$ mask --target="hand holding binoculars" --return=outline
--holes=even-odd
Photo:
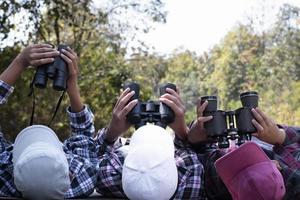
[[[56,56],[53,62],[51,63],[45,64],[38,67],[37,68],[34,78],[33,83],[37,88],[44,88],[47,86],[47,82],[48,78],[52,79],[53,81],[53,89],[60,91],[66,90],[67,84],[66,86],[66,82],[68,77],[68,68],[67,64],[60,56]],[[58,51],[60,51],[63,49],[67,49],[67,45],[60,44],[59,46],[58,44]]]
[[[240,99],[243,107],[237,109],[233,111],[227,111],[217,110],[217,104],[218,104],[216,96],[205,96],[201,97],[201,105],[206,101],[208,101],[208,104],[203,113],[204,116],[214,116],[211,120],[204,123],[204,127],[206,131],[208,137],[212,138],[214,141],[218,142],[218,146],[221,148],[229,148],[229,139],[233,140],[237,139],[237,145],[243,144],[247,140],[251,140],[251,134],[256,132],[256,129],[252,123],[253,116],[251,110],[252,108],[256,108],[258,105],[258,93],[254,91],[248,91],[240,94]]]
[[[173,111],[170,107],[163,103],[162,102],[149,100],[145,102],[142,102],[139,98],[140,87],[139,84],[132,82],[128,83],[126,83],[123,88],[124,90],[128,87],[131,91],[135,91],[135,94],[130,98],[129,102],[133,100],[138,99],[138,102],[136,106],[131,110],[127,116],[127,118],[128,122],[134,125],[135,125],[136,130],[137,129],[142,126],[149,122],[162,127],[165,128],[166,126],[174,121],[175,115]],[[166,88],[170,88],[176,91],[176,85],[175,85],[171,83],[168,83],[161,85],[159,89],[160,93],[160,96],[166,93]]]

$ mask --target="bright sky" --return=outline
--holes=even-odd
[[[148,44],[155,47],[156,51],[165,54],[171,53],[176,48],[180,47],[201,53],[207,50],[220,41],[231,28],[239,22],[245,22],[249,16],[258,16],[266,22],[264,25],[260,25],[260,28],[266,28],[275,20],[275,14],[280,6],[285,3],[289,3],[300,7],[300,0],[166,0],[166,7],[168,12],[167,23],[162,25],[157,25],[154,30],[147,34],[140,36]]]
[[[246,22],[250,15],[264,20],[264,24],[259,24],[257,27],[265,29],[271,25],[274,21],[275,15],[278,11],[279,7],[286,3],[288,3],[300,7],[300,0],[161,0],[166,3],[166,9],[168,12],[166,24],[157,24],[154,29],[147,34],[140,34],[137,38],[143,41],[149,46],[153,46],[156,52],[163,54],[169,54],[177,48],[182,48],[197,52],[199,54],[210,49],[222,39],[226,34],[230,30],[239,22]],[[13,45],[14,38],[26,38],[28,33],[20,32],[11,35],[5,45]],[[111,0],[94,0],[96,5]],[[22,15],[14,17],[16,21],[20,21],[22,19]],[[135,42],[131,42],[131,46],[136,46]],[[258,20],[254,22],[258,24]],[[22,26],[23,22],[19,24]],[[25,27],[20,29],[26,29]],[[135,19],[130,19],[131,21]]]

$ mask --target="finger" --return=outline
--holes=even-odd
[[[70,58],[71,60],[75,62],[76,58],[77,57],[70,52],[64,49],[61,50],[62,54],[63,54]]]
[[[176,86],[176,92],[179,96],[180,94],[180,90],[178,86]]]
[[[75,70],[72,68],[72,60],[70,58],[63,54],[60,54],[60,55],[67,64],[68,62],[68,69],[71,71]]]
[[[197,107],[197,116],[200,117],[198,116],[203,116],[203,113],[208,104],[208,103],[207,99],[201,106],[201,102],[200,101]]]
[[[38,66],[45,64],[50,63],[54,61],[54,58],[43,58],[45,59],[40,59],[31,61],[30,64],[30,65],[35,67]]]
[[[177,97],[175,98],[179,98],[178,99],[182,104],[184,104],[179,94],[179,89],[175,89],[178,91],[176,91],[170,88],[166,88],[166,91],[172,95]]]
[[[69,73],[69,77],[72,75],[76,75],[77,73],[76,69],[74,69],[73,61],[69,58],[63,54],[60,54],[60,56],[67,64]]]
[[[269,119],[265,114],[263,111],[258,108],[255,109],[257,113],[259,113],[263,120],[268,124],[269,123]]]
[[[76,52],[68,46],[67,49],[69,51],[74,55],[77,56]]]
[[[258,133],[253,133],[250,135],[257,137],[259,136]]]
[[[261,126],[265,127],[266,125],[265,121],[264,120],[260,114],[255,110],[257,109],[252,108],[254,109],[251,109],[252,112],[256,120]]]
[[[276,166],[278,170],[282,170],[282,169],[278,161],[276,160],[271,160]]]
[[[119,103],[117,105],[116,109],[120,111],[123,110],[123,109],[127,104],[130,99],[134,94],[136,92],[132,91],[128,93],[124,96],[124,97],[120,99]]]
[[[72,60],[73,64],[72,68],[73,67],[75,71],[75,73],[76,73],[80,72],[79,71],[77,63],[78,58],[76,53],[74,51],[70,51],[72,50],[68,47],[67,46],[67,50],[63,49],[61,50],[62,54],[66,55],[68,57]]]
[[[198,117],[197,120],[199,123],[203,123],[208,121],[212,119],[214,117],[212,116],[207,116],[205,117]]]
[[[118,105],[121,99],[125,97],[124,96],[130,92],[130,89],[128,88],[126,88],[121,94],[118,99],[115,105]]]
[[[162,94],[161,98],[164,98],[169,100],[175,103],[177,107],[182,107],[183,109],[184,106],[180,100],[179,100],[177,96],[172,95],[174,94],[169,94],[167,93],[163,95]]]
[[[57,51],[52,49],[52,51],[50,51],[43,53],[34,53],[30,54],[29,58],[35,60],[39,59],[48,58],[52,58],[58,56],[60,53]]]
[[[212,119],[214,117],[210,116],[206,116],[208,117],[198,117],[196,121],[196,125],[200,127],[201,128],[202,128],[204,123]]]
[[[131,101],[122,109],[122,110],[120,114],[122,118],[126,117],[129,112],[133,109],[136,104],[137,106],[138,100],[136,99]]]
[[[30,51],[33,53],[43,53],[47,52],[58,51],[53,48],[45,47],[42,48],[35,48]]]
[[[35,48],[52,48],[53,50],[53,45],[49,44],[33,44],[32,47]]]
[[[262,126],[254,119],[253,118],[252,123],[257,130],[257,132],[258,136],[260,136],[264,129],[263,126]]]
[[[174,112],[176,116],[180,115],[181,114],[185,112],[181,109],[183,108],[178,107],[173,101],[163,97],[161,97],[160,100],[161,101],[170,107]]]

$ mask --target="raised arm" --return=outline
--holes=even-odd
[[[29,66],[35,67],[52,62],[54,61],[54,57],[60,54],[59,53],[59,52],[52,47],[51,45],[47,44],[35,44],[27,47],[16,57],[5,71],[0,75],[0,79],[6,83],[10,85],[13,85],[21,75],[24,70]]]
[[[185,107],[183,102],[179,94],[179,90],[177,87],[177,92],[170,88],[166,88],[166,93],[160,97],[160,101],[166,104],[167,105],[174,111],[175,115],[175,119],[173,123],[169,124],[169,127],[172,128],[175,134],[175,136],[184,141],[186,141],[187,138],[188,128],[185,123],[185,118],[184,120],[185,114]]]
[[[37,67],[38,66],[52,62],[53,62],[55,56],[59,55],[59,52],[54,49],[51,45],[47,44],[35,44],[25,48],[0,75],[0,104],[4,104],[7,100],[8,96],[14,91],[13,85],[19,78],[25,69],[29,66]]]
[[[111,143],[112,143],[117,140],[119,136],[120,136],[129,129],[130,125],[126,118],[127,115],[133,108],[137,103],[137,100],[133,100],[129,102],[130,98],[134,95],[134,91],[130,91],[129,87],[123,91],[118,99],[116,104],[113,110],[112,117],[112,118],[108,126],[106,136],[106,140]]]
[[[80,92],[77,82],[78,78],[79,71],[78,64],[78,58],[76,53],[69,47],[66,49],[62,49],[60,56],[64,59],[68,66],[69,73],[67,83],[67,93],[70,101],[70,105],[67,109],[67,111],[70,123],[71,130],[73,135],[81,135],[79,134],[85,135],[89,137],[93,136],[95,131],[94,124],[94,116],[88,106],[83,104],[81,99]]]

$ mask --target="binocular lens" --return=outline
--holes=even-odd
[[[123,87],[124,90],[128,88],[131,90],[129,91],[135,91],[135,94],[131,97],[130,101],[137,99],[139,99],[139,94],[140,88],[139,84],[138,84],[134,82],[128,82],[130,83],[125,83]]]
[[[60,58],[56,57],[54,63],[54,65],[49,65],[46,70],[47,76],[52,79],[54,79],[56,67],[55,69],[55,63],[58,61],[56,60]]]
[[[159,111],[161,118],[162,123],[166,125],[171,123],[173,122],[175,118],[175,114],[173,110],[167,105],[166,104],[161,102],[160,104]],[[167,93],[166,90],[168,88],[173,89],[171,90],[177,91],[176,89],[176,85],[171,83],[164,83],[166,84],[162,84],[159,89],[160,95],[161,96]]]
[[[159,89],[160,96],[164,95],[166,93],[166,89],[169,88],[175,91],[176,91],[176,85],[171,83],[164,83],[166,84],[162,84]]]
[[[36,87],[39,88],[45,88],[47,84],[47,75],[45,70],[47,66],[42,66],[38,67],[35,75],[34,80],[33,82]]]
[[[60,57],[56,57],[54,64],[56,72],[55,76],[53,80],[53,87],[55,90],[62,91],[66,89],[66,83],[68,76],[68,70],[67,65],[64,60]],[[49,74],[48,75],[49,77]]]
[[[240,99],[243,107],[253,108],[258,107],[258,93],[254,91],[249,91],[247,92],[241,93],[240,95]]]
[[[63,76],[61,77],[57,77],[53,82],[53,89],[57,90],[58,91],[64,91],[66,88],[66,81],[64,77]]]
[[[207,99],[208,103],[208,104],[205,109],[204,112],[210,112],[217,111],[217,96],[204,96],[202,97],[201,98],[201,106]]]

